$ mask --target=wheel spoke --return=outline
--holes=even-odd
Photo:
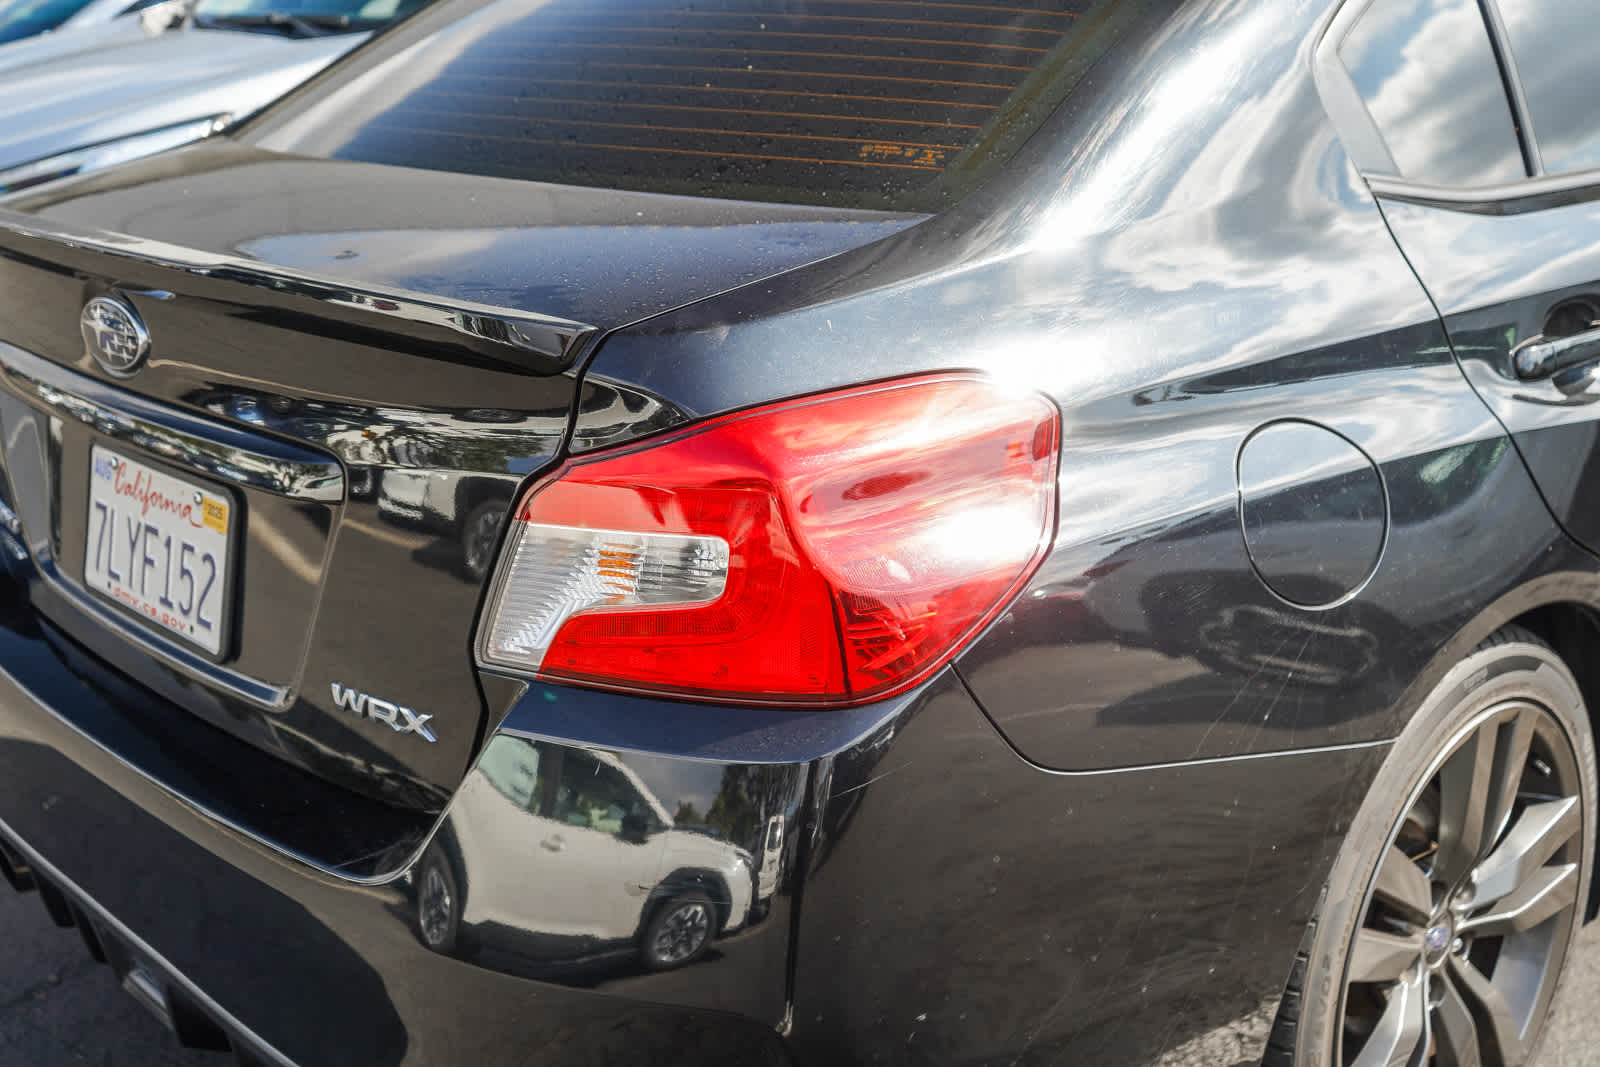
[[[1482,723],[1470,738],[1448,758],[1439,772],[1441,800],[1438,855],[1435,868],[1439,879],[1452,886],[1461,884],[1495,840],[1509,818],[1531,742],[1535,718],[1529,709],[1516,709]]]
[[[1459,956],[1451,956],[1448,965],[1449,974],[1471,1011],[1479,1038],[1479,1050],[1485,1067],[1523,1067],[1526,1053],[1522,1045],[1519,1028],[1505,1000],[1486,977],[1470,962]]]
[[[1367,883],[1371,910],[1362,916],[1350,946],[1343,1007],[1345,1052],[1354,1067],[1527,1067],[1524,1027],[1533,1034],[1544,1017],[1566,940],[1556,935],[1576,921],[1582,846],[1588,826],[1572,775],[1571,745],[1531,694],[1509,698],[1458,727],[1425,740],[1444,752],[1410,801]]]
[[[1349,963],[1349,982],[1387,983],[1400,980],[1411,965],[1421,958],[1424,947],[1422,934],[1400,935],[1364,928],[1358,932]]]
[[[1576,901],[1578,884],[1578,868],[1575,863],[1550,867],[1541,867],[1512,893],[1504,898],[1490,911],[1463,924],[1462,931],[1485,937],[1505,936],[1530,930],[1569,907]]]
[[[1511,820],[1537,723],[1537,713],[1531,708],[1523,707],[1515,710],[1507,721],[1502,721],[1497,734],[1494,770],[1488,807],[1485,814],[1486,830],[1481,843],[1481,849],[1487,852],[1500,837]]]
[[[1443,996],[1434,1010],[1435,1024],[1433,1031],[1436,1038],[1436,1067],[1481,1067],[1477,1028],[1470,1009],[1452,980],[1441,974],[1433,979],[1442,989]]]
[[[1519,816],[1505,837],[1475,872],[1474,904],[1490,904],[1510,894],[1536,873],[1580,829],[1581,817],[1578,798],[1574,796],[1530,805]]]
[[[1390,992],[1383,1012],[1352,1067],[1409,1067],[1421,1049],[1425,1052],[1428,1041],[1428,1005],[1422,979],[1418,978],[1397,984]]]
[[[1483,837],[1486,809],[1493,770],[1494,742],[1498,732],[1497,724],[1485,723],[1446,761],[1439,773],[1441,800],[1438,852],[1435,861],[1435,869],[1439,878],[1448,885],[1454,885],[1466,876],[1476,864]]]
[[[1374,896],[1396,911],[1407,921],[1416,924],[1426,924],[1431,915],[1433,903],[1431,887],[1426,875],[1398,846],[1391,846],[1380,865],[1374,891]]]

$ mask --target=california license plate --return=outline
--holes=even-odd
[[[227,496],[95,445],[92,449],[84,583],[165,630],[215,655],[220,654],[229,605],[227,601],[232,507]]]

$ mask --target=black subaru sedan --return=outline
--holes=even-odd
[[[0,218],[0,866],[187,1043],[275,1065],[627,1064],[1516,1065],[1530,1062],[1581,924],[1593,914],[1600,620],[1600,75],[1585,7],[1552,0],[659,0],[446,0],[399,25],[269,110],[190,148],[13,194]]]

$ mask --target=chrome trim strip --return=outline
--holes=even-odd
[[[40,559],[37,564],[40,573],[52,588],[79,610],[92,616],[97,623],[148,653],[166,661],[172,666],[217,688],[280,712],[289,706],[291,695],[290,687],[273,685],[213,663],[162,637],[130,618],[125,617],[99,601],[66,577],[51,559]]]
[[[43,873],[51,884],[67,894],[95,920],[108,928],[137,951],[143,959],[161,970],[168,981],[180,988],[215,1019],[219,1020],[230,1030],[230,1038],[236,1036],[250,1042],[255,1056],[279,1067],[295,1067],[294,1063],[268,1043],[210,996],[155,949],[114,916],[102,905],[41,855],[4,821],[0,819],[0,835],[27,860],[29,866]]]
[[[43,225],[38,217],[0,209],[0,227],[20,235],[105,255],[161,266],[205,277],[220,278],[312,298],[334,306],[446,329],[467,337],[558,361],[561,369],[569,369],[585,341],[597,332],[595,326],[509,307],[466,301],[444,301],[408,290],[359,287],[339,278],[281,268],[244,258],[201,251],[163,242],[58,223]]]
[[[346,479],[340,462],[310,450],[253,437],[231,427],[172,410],[78,374],[8,344],[0,343],[0,383],[21,399],[63,417],[215,479],[293,499],[331,504],[343,503]]]
[[[1433,185],[1380,175],[1369,175],[1368,183],[1376,195],[1402,201],[1480,214],[1513,214],[1591,199],[1600,199],[1600,170],[1591,169],[1488,186],[1457,188]]]

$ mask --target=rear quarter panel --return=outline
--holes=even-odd
[[[1052,554],[1022,597],[957,664],[1003,733],[1029,760],[1054,769],[1095,770],[1363,742],[1393,736],[1405,717],[1401,697],[1450,638],[1502,594],[1541,573],[1557,531],[1500,426],[1462,377],[1434,312],[1322,108],[1312,78],[1311,51],[1331,7],[1320,0],[1271,6],[1215,0],[1149,18],[1130,46],[1105,56],[1001,178],[948,213],[863,249],[650,320],[604,341],[590,372],[643,387],[688,412],[706,414],[881,377],[968,366],[1051,396],[1063,414],[1058,523]],[[1316,423],[1356,445],[1379,469],[1387,501],[1382,555],[1369,580],[1331,609],[1308,610],[1280,599],[1257,578],[1240,529],[1237,457],[1252,432],[1285,418]],[[1343,534],[1318,511],[1321,488],[1307,466],[1308,514],[1278,534],[1287,544],[1337,546]]]
[[[963,692],[940,691],[824,768],[797,934],[793,1042],[806,1062],[1177,1064],[1257,1061],[1293,959],[1345,830],[1394,734],[1447,665],[1519,611],[1556,598],[1592,599],[1594,561],[1561,535],[1500,426],[1462,377],[1436,315],[1324,113],[1312,81],[1311,51],[1332,4],[1213,1],[1152,17],[1141,43],[1105,57],[1002,177],[948,213],[874,245],[619,331],[601,345],[590,372],[647,389],[688,413],[709,414],[866,380],[947,368],[976,368],[1054,399],[1063,419],[1054,551],[1022,595],[956,663]],[[1254,431],[1284,418],[1316,423],[1351,442],[1376,466],[1385,497],[1382,553],[1367,580],[1331,606],[1313,610],[1281,600],[1257,577],[1240,528],[1239,450]],[[1289,539],[1317,543],[1319,484],[1309,467],[1300,485],[1313,507]],[[973,696],[1007,744],[970,708]]]

